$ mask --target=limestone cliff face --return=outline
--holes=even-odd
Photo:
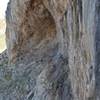
[[[100,26],[99,20],[100,14],[100,4],[99,0],[10,0],[6,13],[6,18],[7,26],[6,31],[7,49],[8,53],[9,61],[12,67],[8,68],[11,74],[9,80],[6,80],[9,82],[2,90],[1,96],[2,100],[100,100],[100,84],[99,79],[100,75],[99,70],[99,42],[100,36],[99,38]],[[8,91],[4,91],[5,88]]]

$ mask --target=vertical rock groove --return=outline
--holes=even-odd
[[[95,66],[94,59],[95,58],[94,51],[94,28],[93,30],[94,21],[95,11],[94,13],[95,5],[95,1],[90,1],[82,0],[81,2],[82,8],[79,8],[83,11],[79,12],[78,9],[78,0],[72,0],[71,4],[72,8],[72,27],[72,34],[68,34],[70,35],[70,38],[69,43],[70,41],[69,50],[69,59],[70,75],[74,97],[75,100],[85,100],[94,99],[95,83],[95,77],[94,70]],[[80,14],[83,16],[81,16],[82,21],[80,21]],[[92,74],[91,78],[90,75],[90,74]],[[89,9],[94,8],[91,10]],[[92,69],[91,67],[92,65]]]
[[[100,1],[98,0],[97,0],[96,5],[96,11],[95,9],[96,13],[96,16],[95,14],[96,20],[96,27],[95,25],[96,29],[95,39],[96,51],[96,66],[95,70],[96,76],[96,100],[99,100],[100,98],[100,80],[99,82],[100,78],[100,55],[99,57],[100,49]]]

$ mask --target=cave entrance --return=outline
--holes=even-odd
[[[22,13],[20,9],[19,11],[18,9],[20,16],[17,16],[18,19],[20,19],[20,24],[16,22],[17,23],[15,27],[17,27],[18,30],[17,35],[17,43],[14,44],[12,51],[13,52],[12,59],[14,58],[17,59],[15,58],[20,58],[20,55],[22,59],[26,58],[26,56],[28,60],[28,56],[30,59],[30,56],[35,58],[35,57],[37,58],[44,57],[45,54],[45,58],[46,57],[51,54],[52,54],[57,41],[56,40],[56,33],[57,35],[56,29],[56,25],[52,15],[51,14],[41,1],[42,0],[31,0],[34,2],[29,1],[23,4],[25,4],[25,10],[24,7]]]

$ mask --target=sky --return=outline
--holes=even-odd
[[[6,9],[7,8],[7,4],[9,0],[0,0],[0,18],[4,18]]]
[[[9,0],[0,0],[0,53],[6,49],[5,35],[4,32],[5,34],[6,24],[3,24],[4,21],[5,23],[5,13],[7,6],[7,4]],[[3,21],[3,22],[2,23],[2,21]]]

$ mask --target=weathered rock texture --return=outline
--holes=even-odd
[[[99,46],[100,34],[99,36],[100,28],[100,0],[10,0],[6,13],[6,21],[7,23],[6,34],[9,62],[11,67],[7,67],[7,74],[3,74],[0,80],[1,83],[5,85],[1,86],[0,94],[1,100],[100,100],[100,81],[99,58],[100,44]]]

